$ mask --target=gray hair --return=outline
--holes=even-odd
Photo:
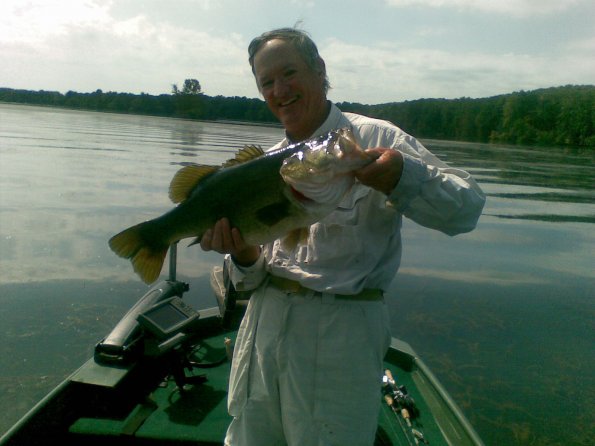
[[[309,35],[304,31],[294,28],[280,28],[266,32],[252,40],[248,47],[249,61],[253,74],[255,74],[254,61],[255,55],[262,47],[267,42],[278,39],[291,43],[298,51],[308,66],[313,70],[318,71],[322,63],[324,79],[323,87],[326,94],[331,86],[326,72],[326,68],[323,60],[320,56],[317,47]]]

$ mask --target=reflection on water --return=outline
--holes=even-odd
[[[1,215],[0,259],[1,283],[60,279],[111,280],[128,280],[134,278],[108,248],[106,240],[122,229],[143,220],[158,216],[173,207],[166,194],[170,180],[183,162],[190,161],[208,164],[219,164],[234,154],[236,150],[246,144],[255,144],[267,147],[279,140],[282,130],[273,128],[193,122],[182,120],[53,110],[44,108],[0,105],[1,139],[0,191]],[[192,271],[200,264],[194,262],[198,255],[196,247],[192,252]]]
[[[446,161],[472,171],[489,198],[477,231],[452,238],[405,221],[403,265],[390,291],[394,335],[410,342],[455,397],[488,445],[519,445],[588,444],[595,418],[592,340],[595,232],[594,156],[592,150],[511,147],[427,140],[425,144]],[[91,355],[93,346],[146,289],[125,260],[116,257],[107,247],[107,239],[123,228],[161,214],[172,207],[166,195],[169,181],[182,163],[220,164],[244,144],[273,145],[282,135],[281,129],[136,116],[83,112],[0,104],[0,328],[0,409],[10,414],[0,422],[2,432],[49,390]],[[201,307],[214,304],[207,288],[207,272],[221,257],[180,245],[178,274],[191,285],[190,304]]]
[[[515,218],[534,219],[544,221],[564,221],[595,222],[595,195],[593,191],[594,180],[595,150],[591,148],[532,148],[513,146],[495,146],[482,144],[460,143],[454,145],[450,142],[440,141],[427,141],[429,146],[446,160],[452,160],[468,166],[491,199],[488,204],[489,208],[484,214],[505,218]],[[513,204],[510,208],[501,207],[502,204]],[[550,204],[546,208],[542,202],[546,202]],[[581,203],[587,206],[574,206]],[[495,207],[499,211],[492,213]]]

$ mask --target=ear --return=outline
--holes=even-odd
[[[318,72],[324,79],[324,77],[326,74],[326,66],[324,61],[320,56],[318,59]]]

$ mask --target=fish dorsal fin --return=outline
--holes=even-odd
[[[219,170],[219,167],[206,165],[191,164],[184,167],[175,174],[170,184],[169,191],[169,196],[173,203],[179,203],[187,199],[198,183],[208,176]]]
[[[224,168],[234,166],[257,158],[261,156],[265,153],[262,147],[253,145],[246,145],[236,153],[235,157],[225,162],[223,165]]]

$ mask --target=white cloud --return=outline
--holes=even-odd
[[[49,35],[65,34],[70,26],[84,26],[91,25],[96,26],[110,22],[108,10],[111,2],[106,0],[102,2],[73,0],[49,0],[39,1],[3,0],[0,5],[0,42],[41,42]]]
[[[595,57],[595,36],[592,37],[573,41],[570,41],[566,44],[567,50],[571,51],[584,52],[587,57]],[[595,72],[594,75],[595,78]]]
[[[88,91],[97,89],[156,94],[169,92],[172,83],[180,83],[187,78],[198,78],[206,94],[234,95],[242,91],[256,95],[245,55],[246,43],[236,34],[231,33],[213,36],[204,32],[175,26],[167,23],[152,22],[142,14],[120,21],[110,17],[91,4],[68,17],[54,17],[50,19],[54,26],[42,21],[43,12],[35,9],[27,11],[27,25],[12,24],[12,30],[18,34],[17,38],[3,34],[0,38],[0,52],[13,63],[0,67],[1,82],[17,88]],[[14,6],[13,15],[18,10]]]
[[[461,52],[420,48],[400,49],[389,43],[379,44],[374,47],[353,45],[334,39],[321,44],[321,52],[326,60],[332,87],[331,94],[334,100],[373,103],[379,103],[424,98],[483,97],[517,91],[568,84],[592,83],[595,70],[595,59],[585,57],[585,42],[575,44],[581,48],[568,52],[554,61],[548,56],[511,53]]]
[[[96,90],[159,94],[169,92],[172,83],[180,83],[187,78],[197,78],[207,95],[258,97],[246,59],[246,48],[255,29],[263,27],[250,21],[247,29],[225,21],[230,12],[224,3],[210,0],[192,0],[190,9],[202,19],[202,24],[180,17],[180,11],[188,9],[188,2],[174,4],[175,13],[164,17],[158,13],[157,2],[127,3],[125,8],[112,0],[2,0],[0,4],[0,55],[11,63],[0,64],[0,86],[29,89],[92,91]],[[531,46],[524,52],[510,39],[498,47],[491,42],[489,47],[457,45],[457,38],[472,42],[478,35],[465,34],[463,27],[454,32],[447,24],[450,10],[444,10],[445,20],[435,26],[430,23],[411,26],[408,33],[378,34],[376,42],[366,38],[366,45],[346,43],[359,41],[357,31],[337,29],[331,33],[332,39],[319,38],[317,43],[327,63],[332,85],[331,98],[340,101],[379,103],[426,97],[479,97],[562,84],[592,83],[595,76],[594,40],[576,33],[572,37],[583,40],[568,41],[571,35],[551,34],[556,48],[529,53]],[[420,6],[523,13],[540,10],[544,12],[579,4],[580,0],[561,2],[546,1],[412,0],[390,0],[393,6]],[[495,20],[510,22],[506,15],[493,14]],[[212,17],[213,26],[205,26]],[[270,5],[258,2],[264,8]]]
[[[509,14],[519,17],[530,17],[536,14],[552,14],[567,10],[579,3],[592,0],[385,0],[389,6],[399,7],[422,6],[437,8],[448,8],[466,11],[473,10],[489,13]]]

